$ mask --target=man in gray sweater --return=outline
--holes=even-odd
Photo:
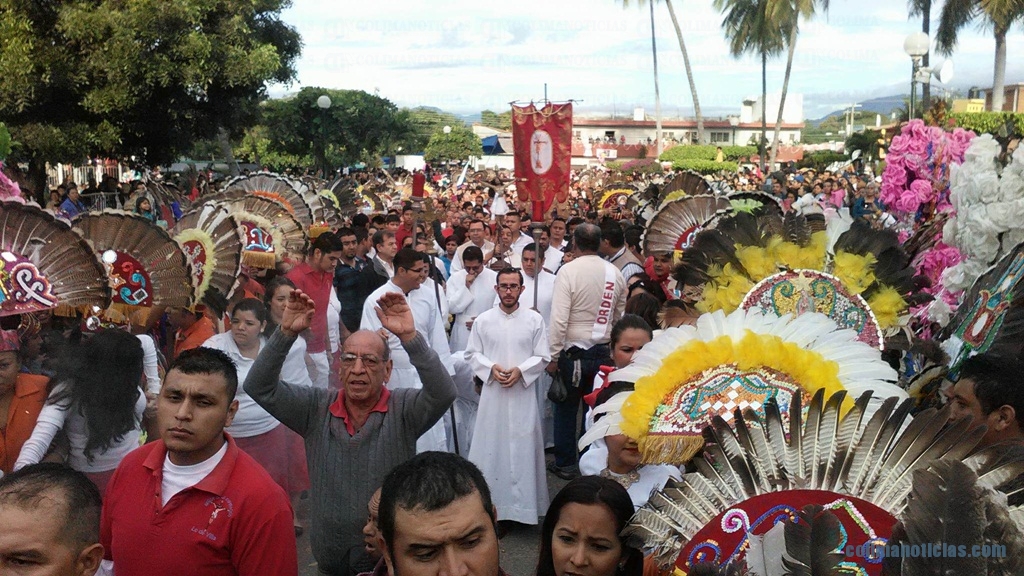
[[[377,314],[384,328],[397,336],[424,384],[422,389],[385,389],[392,370],[389,348],[378,333],[366,330],[355,332],[344,342],[340,364],[341,391],[336,391],[292,385],[279,381],[280,368],[298,334],[309,327],[315,308],[309,296],[296,289],[290,296],[279,328],[261,351],[244,384],[245,391],[266,411],[304,437],[311,487],[311,547],[322,575],[348,576],[351,555],[362,548],[366,503],[391,469],[414,456],[417,438],[441,418],[456,397],[456,388],[444,365],[417,330],[405,296],[389,292],[377,301]]]

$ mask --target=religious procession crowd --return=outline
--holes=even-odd
[[[297,574],[296,538],[307,531],[319,574],[500,574],[498,539],[521,525],[542,525],[537,575],[633,576],[669,573],[780,575],[801,567],[858,574],[951,573],[1024,574],[1024,390],[1019,385],[1024,324],[1024,157],[1012,142],[911,122],[902,128],[880,177],[852,166],[706,177],[690,172],[628,178],[602,169],[574,173],[568,199],[546,204],[518,195],[507,173],[361,172],[328,183],[261,172],[190,190],[152,179],[110,204],[87,206],[73,185],[46,210],[19,196],[16,185],[3,179],[0,377],[0,572],[79,574]],[[549,500],[548,472],[570,482]],[[294,513],[308,497],[309,519]]]

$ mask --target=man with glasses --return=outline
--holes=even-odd
[[[447,297],[450,311],[455,317],[452,328],[450,344],[451,351],[458,352],[465,350],[474,319],[481,313],[493,307],[495,298],[493,288],[497,278],[496,272],[484,266],[484,257],[482,251],[475,246],[470,246],[463,253],[464,269],[453,274],[449,283]]]
[[[394,366],[387,386],[393,390],[397,388],[422,388],[424,384],[415,365],[397,337],[382,331],[383,326],[375,310],[375,302],[388,293],[400,293],[406,297],[418,332],[426,338],[428,344],[440,357],[450,375],[454,375],[454,367],[437,299],[433,290],[420,288],[427,275],[428,266],[420,253],[410,248],[402,248],[394,258],[395,275],[388,282],[369,295],[364,305],[361,323],[363,329],[378,331],[387,338]],[[436,450],[445,451],[449,449],[444,423],[440,422],[423,435],[418,444],[419,451]]]
[[[469,240],[460,246],[456,251],[451,264],[450,271],[452,275],[464,268],[463,255],[466,249],[471,246],[475,246],[480,249],[481,253],[486,254],[493,251],[495,247],[494,243],[486,240],[485,233],[485,224],[482,220],[474,219],[468,224],[468,236]]]
[[[364,547],[362,530],[366,517],[366,504],[391,469],[414,456],[417,438],[440,419],[456,397],[455,387],[447,369],[414,319],[414,309],[400,287],[367,302],[373,306],[376,323],[389,338],[398,342],[406,361],[413,365],[423,389],[384,387],[393,380],[395,369],[392,350],[379,332],[365,329],[353,333],[344,343],[339,363],[340,391],[297,386],[278,381],[281,367],[297,335],[309,327],[315,308],[313,301],[298,289],[291,294],[279,328],[261,351],[245,383],[246,392],[277,419],[304,437],[311,483],[311,544],[320,574],[349,576],[350,565]],[[403,267],[402,251],[396,259],[396,275],[414,273]]]
[[[541,377],[550,357],[546,324],[540,314],[519,303],[523,288],[523,275],[513,267],[498,272],[495,290],[500,301],[499,305],[481,313],[473,324],[465,356],[476,377],[483,381],[478,412],[468,459],[479,467],[492,491],[498,521],[535,525],[548,506],[543,437],[538,402],[533,388]]]

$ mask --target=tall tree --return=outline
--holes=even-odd
[[[780,135],[785,105],[801,20],[810,20],[815,14],[819,5],[824,11],[828,10],[829,0],[775,0],[769,3],[768,17],[772,22],[771,27],[777,27],[785,32],[787,52],[787,59],[777,118],[775,126],[770,161],[771,165],[774,165],[780,142]]]
[[[653,63],[655,98],[656,132],[656,154],[655,158],[660,158],[662,151],[663,144],[662,135],[662,119],[660,93],[656,39],[656,34],[654,12],[654,3],[649,1],[649,6],[651,30],[651,39]]]
[[[0,120],[6,121],[21,144],[18,160],[28,162],[35,182],[45,177],[44,162],[78,161],[96,153],[135,159],[151,165],[172,160],[180,152],[190,149],[195,139],[214,139],[221,129],[234,133],[251,120],[269,82],[289,83],[295,78],[294,62],[302,47],[298,33],[280,19],[280,12],[291,4],[288,0],[219,0],[215,3],[195,0],[7,0],[0,10],[0,102]]]
[[[439,130],[432,135],[424,151],[424,160],[429,163],[454,161],[463,162],[474,156],[479,157],[483,155],[481,139],[475,135],[471,129],[463,125],[449,127],[450,131]]]
[[[361,162],[377,166],[382,156],[392,155],[411,129],[408,117],[387,99],[358,90],[337,90],[314,87],[305,87],[292,97],[267,101],[263,106],[262,123],[266,126],[270,141],[267,150],[283,157],[309,157],[316,160],[318,168],[346,166]],[[317,98],[326,94],[331,100],[330,108],[323,110],[317,106]]]
[[[722,25],[730,45],[730,52],[736,59],[746,54],[760,55],[762,74],[761,120],[762,128],[758,145],[760,168],[764,172],[766,158],[767,62],[768,58],[776,56],[784,49],[788,31],[779,26],[777,21],[772,18],[771,0],[715,0],[714,7],[724,14]]]
[[[993,30],[995,38],[995,51],[992,96],[992,111],[1001,111],[1004,103],[1004,93],[1006,58],[1006,35],[1015,23],[1024,20],[1024,0],[945,0],[942,8],[937,34],[937,48],[940,53],[946,56],[950,55],[957,45],[959,32],[968,24],[980,19],[982,27]]]
[[[691,93],[697,125],[698,143],[704,143],[704,123],[698,95],[682,31],[671,0],[665,0],[666,5],[678,40]],[[658,87],[656,44],[654,35],[653,6],[652,9],[652,51],[654,55],[654,67],[656,91],[656,108],[660,107],[660,91]],[[645,2],[655,2],[659,0],[636,0],[641,7]],[[630,4],[630,0],[622,0],[622,5],[627,8]],[[656,113],[660,123],[660,113]],[[661,140],[659,136],[659,150]]]

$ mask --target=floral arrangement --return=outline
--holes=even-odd
[[[935,126],[926,126],[923,121],[915,119],[902,128],[901,134],[893,138],[886,161],[886,167],[883,175],[880,198],[887,208],[905,221],[925,219],[935,212],[947,212],[951,210],[949,181],[951,165],[963,163],[965,152],[976,134],[956,127],[951,133]]]
[[[1024,240],[1024,153],[1018,148],[1004,167],[1000,159],[1003,155],[1002,146],[991,135],[985,134],[975,139],[967,150],[962,165],[953,168],[951,180],[951,203],[955,214],[947,222],[943,230],[943,243],[939,245],[950,251],[957,250],[961,258],[934,264],[937,269],[941,267],[939,287],[936,300],[928,309],[928,319],[945,325],[956,308],[962,294],[996,261]]]

